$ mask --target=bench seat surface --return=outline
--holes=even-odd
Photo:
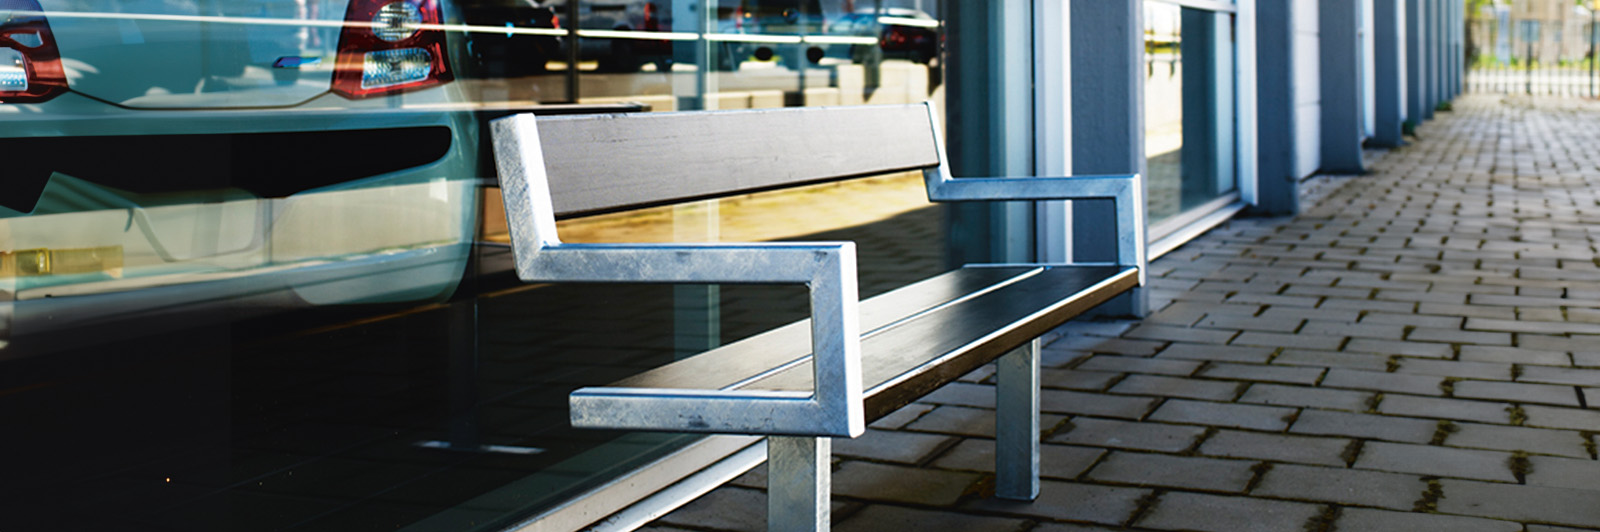
[[[1105,301],[1138,285],[1137,268],[1118,266],[965,267],[861,302],[863,383],[868,423],[885,415],[948,383]],[[728,389],[804,391],[812,389],[812,371],[809,361],[809,320],[803,320],[616,382],[612,386],[645,388]]]

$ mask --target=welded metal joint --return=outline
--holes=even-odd
[[[814,387],[812,393],[745,390],[700,390],[604,387],[581,388],[569,396],[573,427],[686,432],[853,437],[865,432],[855,247],[853,242],[789,243],[615,244],[562,243],[557,235],[553,203],[534,115],[524,114],[497,119],[490,124],[518,277],[527,282],[713,283],[797,283],[809,286]]]

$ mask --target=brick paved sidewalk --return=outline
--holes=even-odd
[[[1551,531],[1600,527],[1600,465],[1596,453],[1600,398],[1600,281],[1594,234],[1600,231],[1600,104],[1469,96],[1419,130],[1419,143],[1384,154],[1369,177],[1340,178],[1298,218],[1235,220],[1152,264],[1156,313],[1143,322],[1091,322],[1068,325],[1044,353],[1044,490],[1031,505],[990,498],[994,389],[987,369],[879,422],[861,439],[835,442],[835,530],[946,531],[1208,530],[1215,531]],[[765,504],[761,469],[664,518],[647,530],[764,530]]]

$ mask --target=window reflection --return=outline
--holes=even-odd
[[[1146,129],[1148,215],[1152,224],[1235,191],[1235,156],[1233,36],[1233,15],[1153,1],[1145,1]]]
[[[784,287],[526,286],[512,278],[483,124],[508,112],[655,111],[910,102],[941,98],[940,20],[932,0],[220,0],[0,0],[0,244],[0,416],[14,429],[0,446],[7,482],[0,483],[0,529],[324,530],[499,529],[684,444],[683,437],[571,430],[566,424],[566,393],[667,363],[694,349],[737,340],[805,316],[804,294]],[[675,209],[568,221],[563,229],[597,228],[603,240],[645,233],[675,240],[845,239],[861,241],[862,294],[886,291],[942,269],[940,212],[928,207],[917,175],[796,191],[806,202],[760,195]]]

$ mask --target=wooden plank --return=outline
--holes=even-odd
[[[803,320],[616,382],[611,386],[653,388],[719,389],[750,379],[810,354],[809,320]],[[908,317],[1003,282],[1036,269],[1027,267],[960,269],[927,279],[864,301],[861,305],[861,329],[868,333]]]
[[[940,162],[926,105],[905,105],[540,117],[538,127],[557,216],[613,211],[753,192],[802,184],[931,167]]]

